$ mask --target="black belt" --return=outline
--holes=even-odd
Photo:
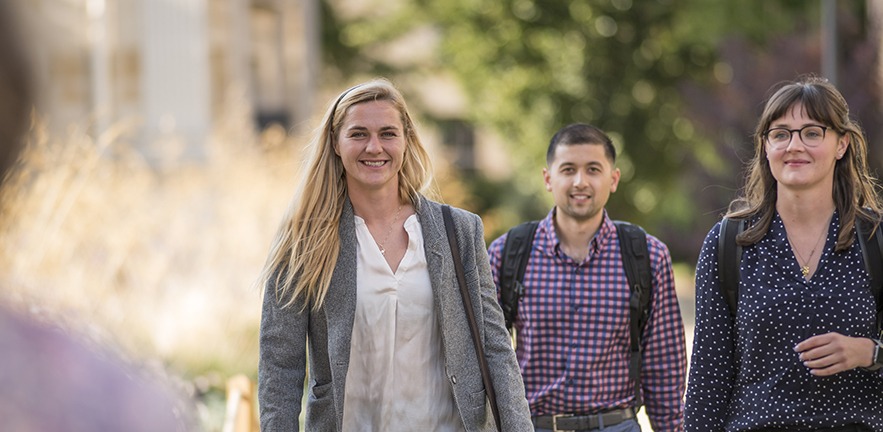
[[[636,418],[633,408],[624,408],[605,412],[600,414],[588,415],[558,414],[560,415],[539,416],[533,417],[534,424],[537,428],[546,429],[550,429],[554,431],[586,431],[600,428],[602,425],[605,427],[621,423],[626,420]]]

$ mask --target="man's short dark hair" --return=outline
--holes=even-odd
[[[612,142],[608,135],[598,128],[589,124],[579,123],[574,123],[561,128],[552,138],[549,145],[546,156],[547,165],[551,165],[557,148],[560,144],[566,146],[571,145],[592,144],[604,146],[606,156],[610,160],[611,164],[615,163],[616,152]]]

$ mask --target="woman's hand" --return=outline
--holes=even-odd
[[[870,338],[851,337],[832,332],[811,337],[796,345],[794,350],[799,353],[799,358],[812,374],[818,376],[828,376],[859,367],[870,367],[873,361],[873,352],[875,344]]]

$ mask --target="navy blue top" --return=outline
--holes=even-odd
[[[883,371],[871,372],[858,368],[827,377],[816,377],[802,364],[793,348],[800,342],[812,336],[833,332],[855,337],[873,337],[875,310],[859,242],[855,241],[850,249],[842,253],[833,253],[839,227],[839,216],[835,213],[831,220],[818,268],[809,281],[805,280],[789,244],[781,218],[777,213],[766,236],[756,244],[744,247],[740,271],[739,302],[735,330],[719,285],[717,262],[719,222],[708,234],[703,245],[696,271],[696,302],[697,312],[685,412],[686,432],[748,431],[766,427],[815,428],[861,423],[883,432]]]

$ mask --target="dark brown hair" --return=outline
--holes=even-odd
[[[615,148],[609,136],[600,129],[594,126],[582,123],[574,123],[561,128],[551,139],[547,150],[546,159],[547,165],[551,165],[553,159],[557,148],[560,145],[566,146],[571,145],[589,144],[604,145],[605,153],[611,164],[615,163],[616,153]]]

